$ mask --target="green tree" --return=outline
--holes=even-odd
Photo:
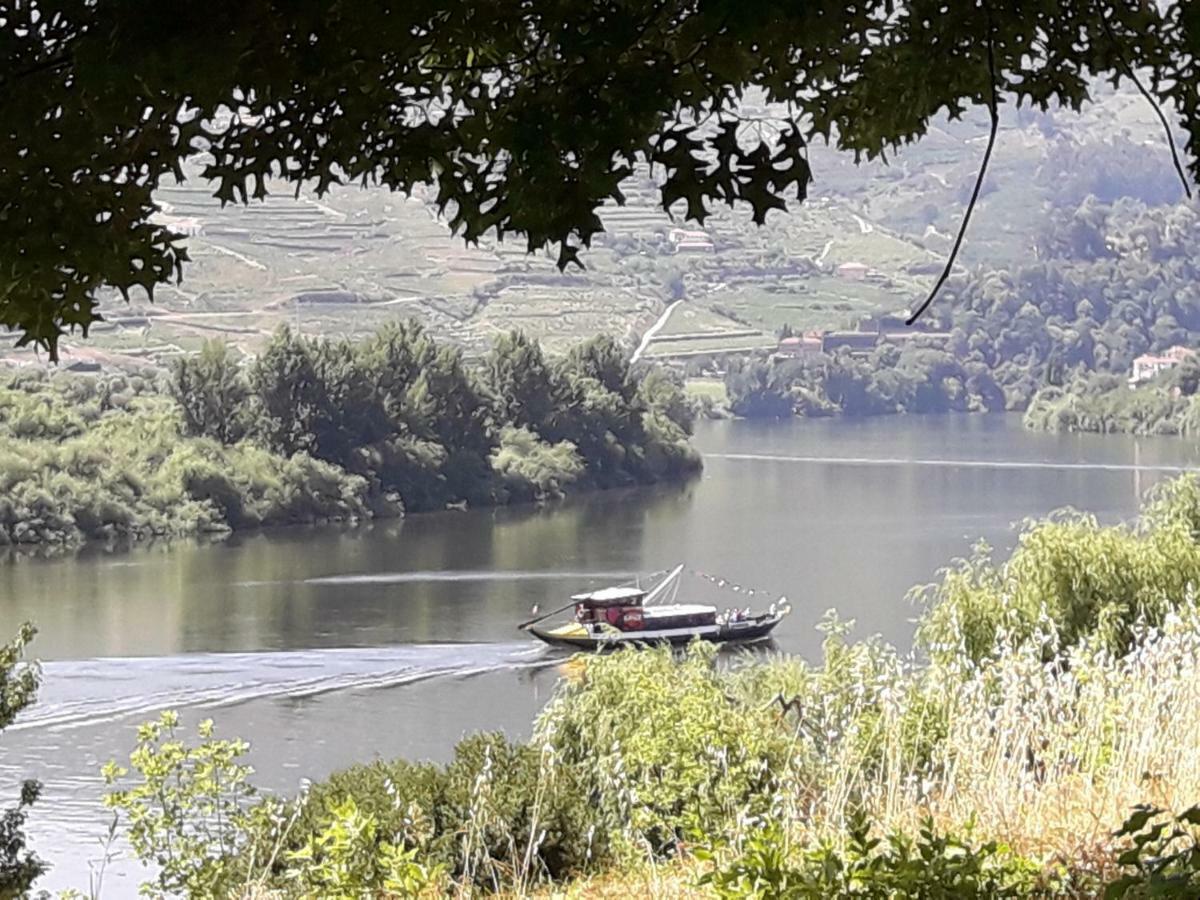
[[[365,467],[358,455],[359,448],[368,445],[389,433],[389,423],[380,400],[378,389],[362,364],[357,346],[347,339],[337,340],[323,340],[309,345],[318,389],[312,392],[316,409],[310,421],[313,432],[314,456],[358,472]]]
[[[393,429],[419,430],[422,426],[420,416],[407,405],[408,394],[421,372],[433,364],[437,353],[437,345],[420,324],[413,319],[388,324],[359,346],[358,359],[365,372],[365,376],[375,387],[378,399],[391,423]]]
[[[725,383],[730,401],[730,408],[737,415],[754,418],[789,418],[794,413],[794,404],[786,378],[779,377],[781,371],[762,360],[756,359],[731,366],[726,376]]]
[[[257,403],[254,430],[256,435],[268,449],[288,456],[301,451],[312,453],[317,450],[319,421],[329,404],[323,380],[319,377],[317,365],[311,345],[284,325],[271,338],[250,369],[249,382]]]
[[[21,897],[28,893],[36,879],[46,871],[46,865],[34,854],[27,850],[23,830],[28,807],[36,801],[40,792],[40,783],[30,780],[23,783],[18,806],[0,813],[0,898]],[[35,634],[33,627],[27,624],[21,627],[12,641],[0,647],[0,731],[8,726],[19,712],[34,701],[38,684],[38,673],[35,667],[21,662],[24,650]]]
[[[380,185],[403,191],[431,184],[454,230],[470,242],[487,233],[523,235],[530,250],[556,244],[565,267],[603,226],[596,210],[606,200],[622,201],[621,183],[638,163],[661,172],[660,202],[700,223],[716,202],[748,207],[756,222],[808,194],[807,142],[823,136],[850,153],[872,157],[924,135],[934,118],[990,101],[1079,109],[1100,77],[1120,82],[1139,69],[1158,100],[1177,109],[1194,151],[1200,138],[1200,101],[1194,89],[1200,26],[1189,4],[1027,0],[1001,5],[952,4],[931,0],[765,4],[752,15],[728,0],[632,0],[587,4],[486,2],[449,5],[422,0],[394,8],[360,1],[298,6],[266,0],[248,4],[169,6],[147,0],[101,0],[87,4],[42,0],[6,9],[0,47],[0,119],[5,125],[0,174],[6,214],[0,219],[0,322],[54,353],[60,333],[94,322],[99,291],[146,289],[180,277],[187,258],[182,237],[156,218],[153,191],[199,149],[208,154],[204,175],[224,202],[266,197],[271,177],[324,190],[342,182]],[[750,94],[774,104],[763,121],[745,122],[740,104]]]
[[[247,402],[249,389],[244,375],[226,342],[218,340],[206,340],[198,354],[178,358],[172,366],[172,391],[182,413],[185,434],[211,437],[225,444],[235,443],[245,435],[248,415]]]
[[[484,362],[484,380],[491,394],[499,419],[517,426],[540,432],[547,427],[552,417],[562,403],[562,387],[554,371],[544,358],[540,345],[522,331],[514,330],[498,337]]]
[[[473,374],[464,365],[461,352],[455,347],[443,346],[438,348],[432,360],[420,373],[406,394],[405,405],[422,425],[416,434],[440,445],[446,454],[440,470],[451,499],[466,499],[473,502],[488,502],[491,488],[488,460],[493,444],[490,410]]]
[[[506,426],[501,431],[498,445],[491,455],[491,465],[508,490],[518,499],[543,499],[561,496],[565,487],[578,480],[585,471],[585,466],[572,444],[566,440],[552,445],[539,439],[535,433],[525,428]]]
[[[602,486],[633,483],[639,479],[645,439],[640,410],[636,406],[637,385],[631,374],[628,356],[614,340],[607,336],[598,336],[572,347],[559,367],[567,388],[567,399],[546,439],[553,441],[567,440],[576,446],[587,463],[589,474]]]

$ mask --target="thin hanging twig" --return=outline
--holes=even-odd
[[[1121,52],[1121,45],[1106,16],[1100,10],[1099,17],[1103,27],[1114,48],[1114,53],[1123,72],[1133,83],[1154,111],[1162,126],[1175,169],[1187,198],[1192,200],[1192,192],[1180,158],[1169,122],[1156,99],[1143,84]]]
[[[986,50],[989,76],[990,100],[988,105],[990,116],[990,130],[987,144],[971,197],[960,224],[956,239],[941,275],[927,297],[918,308],[906,321],[906,325],[913,325],[929,307],[950,275],[964,239],[967,228],[982,188],[988,168],[998,132],[999,118],[999,104],[993,38],[991,21],[989,15]]]

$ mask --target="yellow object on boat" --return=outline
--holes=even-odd
[[[547,634],[557,637],[569,638],[584,637],[589,636],[587,631],[580,623],[570,623],[547,632]]]

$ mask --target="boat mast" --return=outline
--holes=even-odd
[[[680,564],[672,570],[652,589],[648,592],[643,600],[643,605],[650,605],[659,601],[660,595],[664,593],[669,586],[676,583],[679,576],[683,570],[684,564]]]

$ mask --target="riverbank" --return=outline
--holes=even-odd
[[[1047,386],[1036,394],[1024,416],[1025,428],[1045,431],[1172,436],[1192,437],[1200,431],[1200,400],[1196,397],[1200,368],[1190,361],[1186,365],[1159,375],[1146,383],[1131,386],[1124,378],[1094,375],[1076,378],[1064,386]]]
[[[503,337],[478,371],[466,365],[457,350],[436,344],[416,326],[408,324],[387,329],[365,343],[309,341],[282,330],[255,361],[243,366],[223,344],[209,344],[198,357],[181,359],[168,382],[137,376],[93,378],[16,373],[0,386],[0,545],[71,546],[90,540],[116,542],[322,522],[352,522],[457,506],[492,506],[549,500],[580,491],[684,479],[700,469],[700,458],[689,445],[693,417],[677,383],[657,370],[635,376],[619,348],[604,337],[585,342],[556,364],[545,361],[538,346],[517,333]]]
[[[753,365],[734,376],[740,394],[731,394],[727,382],[714,378],[689,378],[683,386],[702,417],[713,419],[741,418],[745,419],[828,418],[865,419],[891,415],[972,414],[1006,411],[1021,415],[1024,427],[1033,431],[1164,437],[1187,437],[1200,433],[1200,401],[1197,396],[1199,366],[1169,372],[1133,386],[1125,376],[1091,372],[1079,373],[1064,385],[1042,385],[1031,398],[1007,406],[998,399],[989,405],[983,396],[952,387],[951,393],[959,399],[955,403],[937,402],[932,409],[910,409],[902,404],[865,400],[872,389],[861,385],[853,389],[865,405],[842,406],[820,398],[825,389],[815,382],[790,383],[785,380],[771,388],[770,368],[755,373]],[[745,377],[759,378],[758,387],[746,387]]]

